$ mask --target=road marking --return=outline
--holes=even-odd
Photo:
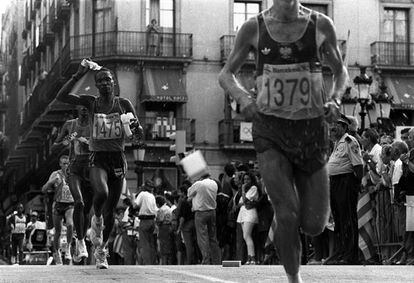
[[[180,274],[198,278],[213,282],[228,283],[238,283],[235,281],[231,281],[225,280],[218,278],[210,276],[198,274],[193,272],[186,271],[180,270],[174,270],[166,268],[150,267],[161,271],[166,271],[178,273]]]

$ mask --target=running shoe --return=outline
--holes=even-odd
[[[53,256],[55,261],[55,264],[58,265],[63,265],[62,260],[62,258],[60,250],[59,250],[55,252],[54,252]]]
[[[100,246],[97,246],[94,253],[95,258],[96,262],[96,268],[101,269],[108,269],[109,265],[108,267],[107,257],[109,256],[107,249]]]
[[[92,217],[91,224],[90,237],[91,241],[95,247],[102,245],[103,239],[103,233],[104,227],[103,222],[103,218],[102,216],[98,219],[95,215]]]
[[[79,263],[82,259],[83,258],[88,258],[88,253],[84,239],[80,240],[76,240],[76,247],[75,252],[73,256],[73,261],[77,263]]]

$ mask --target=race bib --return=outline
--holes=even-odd
[[[94,115],[93,126],[93,139],[105,140],[112,139],[117,139],[121,138],[122,134],[121,122],[119,113],[103,114],[98,113]]]
[[[309,63],[297,63],[299,64],[279,65],[272,65],[266,64],[264,67],[262,79],[261,94],[258,99],[261,105],[266,105],[268,109],[294,112],[312,107],[311,99],[312,97],[312,81]]]
[[[22,221],[16,221],[15,226],[14,232],[17,233],[25,233],[26,229],[26,223]]]

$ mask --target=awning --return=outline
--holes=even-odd
[[[409,109],[414,110],[414,77],[397,77],[389,76],[385,78],[385,83],[388,88],[390,94],[392,95],[393,99],[392,106],[393,104],[393,109]]]
[[[162,69],[155,69],[147,68],[143,71],[144,83],[144,87],[143,92],[141,95],[141,102],[178,102],[182,103],[187,101],[187,96],[186,91],[184,86],[182,73],[180,70]]]

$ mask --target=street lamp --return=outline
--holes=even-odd
[[[370,99],[370,86],[372,83],[372,77],[367,75],[366,72],[366,68],[368,67],[362,66],[360,68],[360,72],[359,76],[355,77],[353,81],[356,86],[357,86],[358,94],[358,98],[357,100],[360,105],[361,110],[359,114],[361,118],[361,130],[364,130],[365,126],[365,117],[367,114],[366,107]]]
[[[143,182],[143,178],[142,177],[144,169],[145,151],[145,144],[137,144],[132,147],[134,158],[134,162],[136,165],[135,172],[137,175],[137,191]]]

